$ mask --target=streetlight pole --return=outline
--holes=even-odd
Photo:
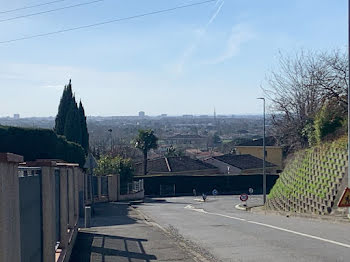
[[[348,186],[350,189],[350,84],[349,86],[350,82],[350,0],[348,2],[348,60],[349,66],[348,71],[349,69],[348,80]],[[350,219],[350,207],[348,210],[348,216]]]
[[[256,98],[262,100],[263,100],[263,202],[265,205],[266,201],[266,146],[265,142],[266,132],[266,125],[265,108],[265,98]]]

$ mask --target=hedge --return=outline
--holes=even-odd
[[[75,143],[67,141],[65,137],[57,135],[52,129],[23,128],[4,126],[0,126],[0,152],[8,152],[18,154],[23,156],[25,161],[32,161],[38,159],[58,159],[73,163],[78,163],[81,167],[84,165],[85,159],[84,149],[79,145]]]

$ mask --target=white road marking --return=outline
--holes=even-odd
[[[219,216],[223,217],[237,220],[245,222],[262,226],[290,233],[297,235],[306,237],[337,245],[348,248],[350,248],[350,244],[347,244],[336,241],[323,238],[312,235],[307,234],[291,230],[271,225],[254,221],[241,218],[222,214],[208,212],[202,209],[197,209],[192,206],[193,205],[188,205],[184,207],[193,211],[194,211],[211,215]]]
[[[190,209],[198,212],[205,213],[209,213],[207,212],[203,209],[197,209],[192,206],[192,205],[188,205],[184,207],[187,209]]]

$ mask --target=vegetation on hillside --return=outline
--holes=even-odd
[[[279,66],[280,69],[271,73],[267,81],[267,85],[264,89],[266,96],[270,99],[274,135],[279,139],[281,144],[286,147],[289,152],[293,151],[313,145],[319,144],[324,140],[334,135],[338,136],[346,132],[347,110],[348,66],[348,59],[346,53],[338,50],[331,52],[321,52],[301,51],[293,56],[280,55]]]
[[[347,160],[347,137],[345,136],[331,142],[325,142],[320,145],[298,151],[289,157],[287,164],[283,172],[278,179],[268,195],[268,206],[286,211],[297,211],[290,201],[294,199],[300,200],[304,200],[305,205],[299,205],[299,212],[310,212],[309,203],[306,199],[310,199],[320,206],[314,208],[314,212],[319,211],[322,213],[330,213],[334,205],[334,197],[337,192],[336,185],[342,180],[345,173],[345,164]]]

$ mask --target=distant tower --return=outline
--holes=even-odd
[[[145,112],[144,111],[140,111],[139,113],[139,117],[143,118],[144,116],[145,118]]]
[[[214,124],[216,127],[217,123],[216,113],[216,109],[214,106]]]

